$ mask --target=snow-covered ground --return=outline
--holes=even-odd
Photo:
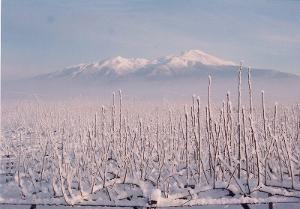
[[[186,206],[180,207],[175,207],[161,208],[164,209],[214,209],[243,209],[243,207],[239,205],[208,205],[204,206],[194,206],[190,207]],[[96,207],[84,206],[86,207],[78,206],[71,206],[73,207],[67,206],[37,206],[37,209],[68,209],[72,208],[79,209],[94,209],[98,207]],[[277,204],[273,204],[273,209],[299,209],[299,205],[300,203],[289,203],[281,204],[283,203],[279,203]],[[22,206],[14,205],[1,205],[0,208],[3,209],[30,209],[31,206],[27,206],[21,205]],[[249,205],[249,209],[268,209],[269,205],[264,204],[262,205]],[[106,207],[102,207],[100,208],[113,209],[132,209],[132,207]]]
[[[140,104],[130,105],[123,102],[121,90],[117,95],[113,94],[113,101],[109,104],[63,103],[21,102],[8,106],[3,105],[2,114],[1,142],[0,207],[19,207],[5,204],[24,204],[28,206],[33,203],[38,204],[38,208],[53,207],[48,205],[57,205],[61,208],[69,206],[83,207],[102,206],[170,207],[174,206],[185,207],[202,205],[203,208],[267,208],[269,202],[274,203],[274,208],[286,207],[297,208],[300,203],[300,105],[281,106],[277,104],[270,106],[265,104],[263,91],[259,102],[252,102],[251,85],[249,85],[249,100],[243,102],[240,96],[236,105],[231,101],[230,94],[225,95],[223,104],[212,104],[209,85],[207,102],[202,103],[198,97],[193,97],[190,105],[183,106],[179,104],[160,106]]]

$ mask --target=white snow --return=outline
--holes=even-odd
[[[97,62],[85,64],[81,64],[68,67],[62,70],[52,73],[47,74],[47,77],[51,78],[56,77],[64,77],[69,76],[73,78],[80,75],[92,75],[97,74],[122,76],[135,73],[140,71],[143,69],[149,69],[149,74],[152,75],[160,74],[169,75],[174,71],[179,70],[184,70],[188,71],[190,67],[191,68],[196,67],[200,64],[206,66],[232,66],[236,65],[234,62],[226,60],[221,59],[214,56],[206,53],[200,50],[190,50],[177,55],[171,55],[163,57],[156,59],[150,60],[143,58],[126,58],[119,56]]]
[[[163,59],[167,60],[166,65],[169,67],[177,68],[190,67],[200,63],[204,65],[213,66],[221,66],[232,65],[236,65],[234,62],[221,59],[206,53],[200,50],[190,50],[182,53],[178,56],[168,56]]]
[[[276,106],[275,115],[273,106],[265,105],[264,100],[251,113],[242,109],[243,126],[239,125],[240,111],[228,97],[221,105],[210,103],[210,89],[211,79],[209,75],[209,86],[208,105],[200,108],[200,103],[195,104],[196,94],[189,106],[179,104],[169,105],[129,105],[124,101],[120,90],[117,98],[113,93],[113,102],[105,107],[98,103],[88,105],[84,103],[35,103],[27,102],[4,106],[0,148],[0,206],[4,204],[54,204],[67,205],[136,206],[147,207],[152,204],[159,207],[178,206],[247,204],[287,203],[300,203],[299,136],[299,124],[300,106]],[[105,64],[119,66],[119,70],[129,69],[132,63],[120,57]],[[93,66],[80,65],[78,69],[92,68]],[[264,126],[268,128],[268,134],[264,133]],[[241,135],[243,140],[238,140]],[[242,136],[238,130],[242,130]],[[246,117],[250,120],[245,122]]]
[[[235,65],[237,64],[231,61],[221,59],[211,55],[199,50],[191,50],[185,52],[181,55],[181,59],[188,60],[186,61],[200,62],[205,65]]]
[[[151,194],[151,200],[153,200],[159,202],[159,201],[161,197],[161,190],[159,189],[154,189]]]
[[[129,58],[131,59],[124,58],[120,56],[117,56],[117,57],[110,59],[105,60],[98,63],[94,65],[95,69],[98,70],[104,69],[107,68],[111,69],[115,72],[120,75],[130,72],[132,72],[145,66],[150,63],[150,61],[146,59],[140,58]]]

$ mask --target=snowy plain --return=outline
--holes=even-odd
[[[93,77],[95,72],[111,75],[111,70],[120,77],[137,71],[152,74],[178,73],[171,69],[181,71],[190,65],[198,67],[204,65],[209,68],[218,66],[234,68],[237,75],[236,93],[224,92],[218,102],[212,98],[213,79],[210,75],[207,80],[206,97],[191,95],[186,104],[169,102],[164,104],[136,102],[128,102],[122,91],[117,91],[111,95],[109,100],[101,103],[92,101],[86,102],[80,100],[60,102],[47,102],[34,97],[34,100],[18,100],[14,103],[7,103],[2,106],[1,143],[0,208],[29,208],[32,203],[37,204],[37,208],[54,208],[48,204],[56,204],[55,208],[94,208],[97,206],[136,207],[223,208],[299,208],[300,198],[300,105],[296,103],[275,103],[266,101],[265,91],[254,92],[250,68],[242,75],[242,67],[237,66],[232,62],[219,59],[196,50],[184,53],[180,56],[172,56],[152,61],[142,59],[130,60],[119,57],[96,64],[75,66],[53,74],[47,74],[46,78],[71,76],[71,78],[84,75]]]

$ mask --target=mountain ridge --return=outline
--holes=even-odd
[[[51,78],[64,77],[69,76],[74,78],[83,74],[88,74],[108,76],[109,75],[120,76],[124,76],[141,71],[146,72],[145,68],[152,69],[152,72],[148,72],[149,76],[153,75],[156,71],[159,74],[164,74],[162,71],[177,70],[194,67],[198,65],[209,66],[232,66],[236,65],[233,61],[224,60],[208,54],[199,50],[190,50],[181,53],[180,55],[171,55],[151,60],[143,58],[126,58],[119,56],[87,64],[82,64],[70,66],[58,71],[36,76],[42,78]]]
[[[32,79],[53,80],[53,79],[82,80],[92,80],[90,81],[99,80],[125,80],[130,78],[149,79],[183,78],[190,77],[203,77],[211,74],[216,77],[232,77],[236,73],[238,66],[235,62],[219,58],[199,50],[195,49],[191,50],[185,51],[178,55],[171,55],[158,58],[152,60],[143,58],[126,58],[119,56],[91,63],[70,66],[58,71],[36,76]],[[277,77],[300,77],[296,75],[273,70],[259,69],[254,68],[252,71],[254,76]]]
[[[24,79],[2,83],[5,88],[5,93],[8,98],[18,98],[19,92],[23,95],[34,94],[39,94],[45,97],[64,99],[81,95],[88,95],[92,98],[99,96],[102,98],[109,97],[110,93],[119,89],[136,98],[160,100],[161,98],[172,99],[181,99],[186,98],[190,95],[197,94],[205,98],[207,88],[208,76],[212,77],[214,95],[223,96],[224,91],[228,91],[235,92],[239,66],[233,62],[215,57],[198,50],[190,50],[177,55],[172,55],[150,60],[142,58],[126,58],[119,56],[91,63],[81,64],[68,67],[58,71]],[[257,95],[261,89],[265,90],[274,101],[278,100],[283,97],[288,101],[299,101],[300,95],[295,89],[299,89],[300,81],[299,76],[274,70],[251,68],[251,73],[253,84],[253,88]],[[242,73],[243,86],[247,84],[247,69],[243,68]],[[12,92],[17,92],[17,96],[11,96]],[[243,89],[249,88],[245,86]]]

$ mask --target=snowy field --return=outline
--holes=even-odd
[[[238,205],[211,205],[207,206],[189,206],[175,207],[161,208],[164,209],[243,209],[243,207]],[[86,206],[88,207],[74,206],[73,207],[67,206],[55,206],[57,207],[49,206],[37,206],[37,209],[54,209],[52,208],[59,209],[68,209],[72,208],[79,209],[94,209],[97,207],[92,207]],[[299,203],[287,203],[283,204],[275,204],[273,205],[273,209],[299,209]],[[23,206],[15,206],[17,205],[11,206],[2,206],[4,205],[0,206],[1,209],[13,209],[11,208],[18,209],[30,209],[30,206],[26,206],[22,205]],[[270,206],[266,205],[250,205],[248,206],[252,209],[266,209]],[[102,208],[111,209],[119,209],[121,208],[115,207],[104,207]],[[122,209],[132,209],[132,207],[122,207]]]
[[[266,105],[264,92],[261,92],[261,101],[252,101],[251,79],[249,74],[249,95],[241,95],[241,83],[238,84],[238,97],[232,100],[230,93],[225,94],[223,104],[214,104],[211,100],[211,79],[208,86],[208,102],[194,95],[188,105],[174,104],[157,106],[148,104],[127,104],[122,99],[121,91],[113,94],[111,104],[69,103],[20,102],[2,106],[1,146],[0,208],[30,208],[30,204],[35,203],[38,208],[75,208],[97,208],[94,206],[145,207],[163,207],[180,206],[180,208],[195,206],[202,208],[300,208],[300,104],[285,106],[280,104]],[[3,204],[26,204],[21,206]]]

